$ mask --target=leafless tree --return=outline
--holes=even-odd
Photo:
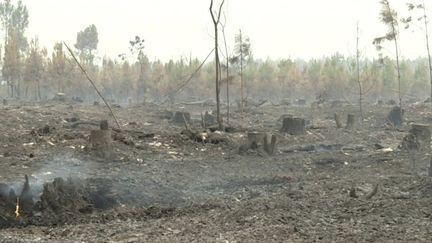
[[[356,41],[356,69],[357,81],[359,88],[359,105],[361,121],[363,122],[364,118],[363,113],[363,109],[362,105],[363,99],[363,90],[362,83],[360,77],[360,59],[359,40],[359,25],[357,22]]]
[[[212,19],[214,25],[215,37],[214,35],[215,43],[215,57],[216,73],[215,77],[216,89],[216,94],[217,116],[217,120],[219,125],[219,129],[222,129],[222,120],[220,114],[220,90],[221,72],[221,68],[219,56],[218,33],[218,27],[220,23],[220,21],[222,10],[223,5],[225,0],[222,0],[221,4],[220,4],[218,12],[214,11],[213,8],[213,0],[211,0],[209,9]]]

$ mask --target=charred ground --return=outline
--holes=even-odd
[[[27,104],[10,101],[8,106],[2,106],[0,159],[1,163],[0,181],[20,193],[24,182],[24,176],[28,174],[35,210],[16,219],[14,202],[1,208],[0,240],[9,241],[63,240],[136,242],[141,241],[222,241],[341,241],[354,240],[389,241],[430,241],[432,182],[428,174],[430,150],[403,150],[398,148],[411,127],[410,122],[430,124],[430,106],[420,102],[407,106],[405,116],[407,121],[404,126],[397,128],[386,125],[386,116],[392,107],[385,105],[367,105],[364,124],[357,123],[353,129],[337,129],[334,120],[334,113],[341,114],[343,124],[347,114],[356,114],[357,107],[349,104],[332,105],[327,103],[321,107],[274,105],[268,102],[249,106],[243,115],[234,112],[228,132],[216,133],[207,130],[206,135],[216,137],[217,143],[199,141],[184,133],[185,127],[182,122],[176,124],[170,119],[178,111],[187,111],[191,115],[188,125],[190,130],[201,131],[201,114],[212,108],[212,104],[196,103],[171,106],[149,104],[115,109],[122,128],[115,127],[104,107],[71,102]],[[90,130],[99,129],[99,122],[106,119],[110,121],[113,155],[109,160],[98,158],[89,147]],[[277,135],[277,148],[272,156],[260,149],[238,150],[246,141],[247,133],[252,131],[268,132]],[[293,136],[279,133],[282,123],[281,117],[288,114],[306,119],[306,134]]]

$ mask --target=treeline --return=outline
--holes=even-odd
[[[144,99],[158,101],[181,99],[214,99],[214,62],[208,62],[190,79],[202,62],[197,59],[189,59],[171,60],[165,63],[158,61],[150,61],[145,56],[141,64],[138,60],[132,63],[118,59],[104,57],[101,65],[86,64],[84,65],[106,98],[122,102],[130,101],[143,103]],[[246,97],[256,99],[264,98],[278,100],[284,98],[306,98],[313,99],[317,97],[331,99],[356,100],[358,93],[354,58],[335,54],[334,56],[306,61],[289,59],[277,60],[261,60],[249,59],[244,68],[245,91]],[[19,56],[13,63],[3,67],[3,76],[8,82],[8,96],[24,99],[39,100],[49,98],[60,92],[72,96],[78,96],[91,102],[95,97],[95,92],[61,43],[56,44],[51,56],[47,56],[47,50],[39,48],[36,40],[31,40],[28,51]],[[361,78],[365,92],[365,98],[370,100],[383,99],[397,99],[397,75],[393,61],[388,59],[383,62],[379,60],[362,60],[361,65]],[[405,97],[418,97],[422,99],[428,97],[429,91],[427,59],[418,59],[414,60],[401,60],[402,90]],[[230,71],[228,82],[232,99],[240,99],[240,84],[239,71],[233,67]],[[226,99],[226,90],[227,80],[225,74],[221,88],[222,100]]]
[[[201,63],[198,59],[190,59],[171,60],[165,64],[160,61],[150,61],[145,56],[142,62],[129,63],[128,61],[116,60],[105,57],[100,65],[85,64],[86,68],[106,98],[122,102],[130,100],[134,102],[142,102],[146,100],[160,101],[180,99],[214,99],[214,65],[211,61],[207,63],[186,83]],[[286,59],[282,60],[258,60],[250,59],[245,66],[244,70],[245,90],[246,97],[256,99],[264,98],[278,100],[284,98],[306,98],[313,99],[317,97],[331,99],[356,100],[358,92],[356,80],[355,59],[337,55],[307,61]],[[78,96],[91,102],[95,97],[95,92],[78,68],[61,43],[57,43],[51,56],[47,56],[47,51],[38,47],[36,41],[31,41],[29,50],[12,66],[15,79],[9,79],[9,96],[25,99],[39,100],[52,97],[59,92],[72,96]],[[379,99],[397,99],[397,75],[393,61],[388,59],[383,62],[376,60],[362,60],[361,65],[361,78],[365,92],[365,98],[373,101]],[[429,87],[427,63],[426,59],[402,60],[401,64],[402,74],[402,91],[406,98],[417,97],[422,99],[428,97]],[[240,79],[237,70],[233,68],[228,79],[230,87],[230,96],[234,99],[240,99]],[[221,91],[222,100],[226,99],[226,78],[224,77]],[[3,75],[8,70],[4,67]]]
[[[98,39],[97,27],[92,25],[77,34],[77,39],[74,49],[83,65],[94,79],[105,98],[121,103],[130,101],[137,103],[147,100],[159,102],[169,100],[173,102],[177,99],[183,100],[214,99],[214,80],[215,66],[213,61],[208,61],[200,68],[202,61],[196,58],[184,58],[162,62],[158,60],[150,61],[145,54],[144,40],[138,36],[129,43],[129,52],[113,59],[109,57],[98,58],[96,54]],[[20,99],[35,100],[51,99],[56,93],[65,93],[68,97],[77,96],[90,102],[96,99],[95,92],[61,42],[56,43],[51,52],[39,45],[37,37],[28,41],[24,34],[28,24],[28,13],[26,8],[19,0],[16,6],[8,0],[4,0],[0,5],[0,15],[5,33],[5,41],[1,53],[2,76],[1,95]],[[332,56],[304,61],[299,59],[265,60],[254,59],[251,54],[242,66],[246,98],[279,100],[285,98],[293,99],[302,98],[314,99],[318,98],[356,101],[358,96],[356,65],[355,57],[348,57],[338,54]],[[375,60],[363,59],[360,64],[361,78],[366,99],[373,101],[377,99],[397,99],[397,74],[393,60],[384,58]],[[402,60],[400,65],[402,76],[401,90],[405,97],[417,97],[422,99],[429,96],[428,66],[427,59],[422,58],[414,60]],[[222,75],[221,94],[222,100],[226,100],[226,85],[230,86],[230,100],[240,99],[240,65],[231,64],[226,78],[226,66],[223,66]],[[229,63],[233,63],[231,57]]]

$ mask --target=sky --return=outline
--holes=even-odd
[[[209,0],[57,0],[22,0],[28,8],[30,25],[26,33],[29,38],[38,37],[41,45],[51,50],[56,41],[65,41],[71,45],[75,44],[77,33],[92,24],[96,25],[99,35],[98,56],[115,57],[121,53],[127,53],[129,42],[137,35],[145,39],[145,53],[152,60],[159,59],[163,61],[192,56],[203,60],[212,49],[214,32],[209,11]],[[225,5],[227,42],[230,47],[234,46],[234,36],[241,29],[244,35],[250,38],[254,58],[269,59],[295,58],[308,59],[331,55],[337,52],[347,55],[354,55],[356,46],[356,24],[360,25],[360,48],[364,55],[372,58],[377,57],[378,53],[372,43],[374,38],[385,34],[386,28],[379,20],[380,0],[227,0]],[[401,32],[400,52],[404,58],[413,58],[425,56],[425,40],[419,28]],[[405,0],[393,0],[392,4],[402,18],[406,13]],[[393,47],[389,45],[383,54],[393,56]],[[215,6],[221,1],[215,0]]]

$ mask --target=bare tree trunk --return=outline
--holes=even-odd
[[[398,42],[396,38],[396,36],[394,42],[395,42],[396,56],[397,67],[398,81],[398,89],[399,103],[399,107],[403,108],[402,107],[402,102],[401,85],[401,81],[400,64],[399,57]]]
[[[229,123],[230,115],[230,106],[229,89],[229,81],[230,83],[229,76],[229,61],[228,52],[226,48],[227,56],[226,64],[227,66],[226,72],[227,82],[227,91],[226,89],[227,95],[226,93],[227,97],[227,123]]]
[[[220,87],[219,89],[220,83],[220,61],[219,57],[218,38],[218,28],[216,24],[215,26],[215,52],[216,74],[215,78],[216,90],[216,94],[217,114],[217,118],[219,125],[220,129],[221,128],[220,115]]]
[[[243,48],[242,37],[242,33],[240,29],[240,69],[241,87],[241,111],[243,114],[244,110],[244,88],[243,71]]]
[[[392,33],[394,37],[395,50],[396,56],[396,62],[397,68],[398,86],[399,106],[402,110],[402,103],[401,84],[401,77],[400,68],[399,53],[398,42],[396,26],[395,26],[394,22],[391,23]],[[392,11],[388,3],[386,5],[388,9],[388,12],[391,13]]]
[[[227,108],[227,123],[229,123],[230,115],[230,108],[229,89],[229,56],[228,49],[225,32],[225,25],[221,25],[222,27],[222,31],[224,42],[226,58],[226,90]]]
[[[425,1],[423,0],[423,8],[424,14],[423,19],[424,17],[425,31],[426,45],[427,49],[428,59],[429,69],[429,73],[431,88],[431,101],[432,99],[432,62],[430,50],[429,41],[428,23],[426,11]],[[432,101],[431,104],[432,106]]]
[[[359,26],[357,22],[357,29],[356,48],[356,57],[357,75],[357,80],[359,88],[359,105],[361,121],[363,122],[364,119],[363,114],[363,110],[362,106],[363,96],[362,84],[360,78],[360,61],[359,40]]]
[[[220,114],[220,87],[219,89],[220,83],[220,73],[221,75],[220,66],[219,52],[218,45],[218,27],[220,20],[222,9],[224,2],[224,0],[222,0],[221,5],[220,3],[219,11],[217,14],[217,19],[215,16],[213,12],[213,0],[211,0],[210,6],[209,10],[214,24],[215,38],[215,51],[216,73],[215,77],[216,87],[216,96],[217,116],[217,120],[219,125],[219,129],[223,130],[222,129],[222,120]]]

